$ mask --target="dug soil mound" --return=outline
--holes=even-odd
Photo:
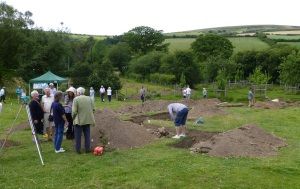
[[[261,102],[256,102],[254,106],[255,108],[270,109],[276,109],[285,108],[289,106],[292,106],[287,103],[282,101],[277,102],[269,101],[262,102],[260,101]]]
[[[13,147],[11,146],[16,146],[21,145],[19,144],[21,143],[10,140],[6,140],[6,143],[5,140],[4,139],[0,139],[0,148],[1,148],[3,144],[4,144],[4,148]],[[5,142],[5,145],[4,143]]]
[[[182,103],[188,106],[190,109],[188,116],[188,119],[195,119],[201,116],[210,116],[222,114],[226,113],[221,109],[221,108],[217,106],[220,102],[218,99],[203,99],[201,100],[180,100],[175,102],[177,102]],[[167,107],[170,103],[174,103],[175,101],[157,100],[153,101],[146,101],[142,107],[142,105],[128,106],[117,110],[118,113],[125,114],[138,114],[150,112],[167,112]]]
[[[233,157],[231,156],[240,157],[256,157],[273,156],[277,154],[278,148],[283,147],[287,145],[283,140],[273,135],[254,125],[245,125],[245,126],[228,131],[214,136],[210,139],[206,141],[200,142],[195,144],[190,148],[192,152],[207,153],[212,156],[227,157]]]
[[[95,113],[95,119],[96,123],[95,127],[91,127],[91,138],[92,142],[91,143],[92,147],[99,145],[106,145],[106,147],[113,149],[124,149],[138,147],[148,144],[157,138],[151,132],[151,131],[137,124],[130,122],[125,121],[121,121],[116,113],[110,110],[106,110],[100,111],[100,110]]]

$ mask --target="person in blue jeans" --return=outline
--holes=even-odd
[[[168,110],[171,118],[174,122],[176,130],[176,135],[171,138],[173,138],[178,139],[186,136],[186,128],[185,123],[186,125],[187,116],[189,111],[187,106],[183,104],[179,103],[172,103],[168,105]]]
[[[53,112],[53,118],[55,126],[55,132],[54,143],[55,153],[60,153],[65,152],[65,151],[61,146],[63,138],[64,126],[67,126],[68,124],[65,114],[65,110],[61,102],[63,99],[63,94],[61,91],[57,91],[54,96],[54,101],[52,104],[51,108],[50,113]]]

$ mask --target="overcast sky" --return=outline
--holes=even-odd
[[[214,27],[242,25],[265,24],[290,25],[300,25],[300,18],[299,9],[300,1],[294,0],[286,0],[282,1],[276,0],[252,0],[250,1],[240,0],[146,0],[5,0],[5,2],[22,12],[29,10],[33,13],[33,19],[36,25],[45,29],[56,29],[60,27],[60,23],[63,22],[65,26],[69,28],[72,33],[106,35],[116,35],[121,34],[137,26],[149,26],[165,32],[170,32],[181,31]]]

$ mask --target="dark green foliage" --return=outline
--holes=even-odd
[[[96,65],[92,75],[88,78],[88,85],[89,87],[93,87],[95,90],[100,88],[102,84],[105,88],[111,87],[113,91],[118,90],[122,88],[121,82],[118,76],[113,72],[113,68],[111,64],[107,61],[104,61],[102,64],[98,65]]]
[[[72,69],[71,72],[70,76],[71,76],[73,84],[75,87],[84,86],[88,86],[88,78],[92,77],[92,70],[91,66],[87,63],[76,63]]]
[[[224,90],[226,87],[227,82],[227,78],[226,73],[224,69],[220,69],[219,71],[218,69],[218,74],[216,78],[217,84],[218,89]]]
[[[228,59],[233,53],[233,46],[231,42],[226,38],[218,35],[212,34],[207,34],[205,35],[200,35],[191,45],[191,47],[194,53],[197,57],[199,61],[204,61],[208,59],[210,57],[220,57],[224,59]]]
[[[178,51],[173,54],[165,55],[162,59],[162,65],[160,71],[165,73],[174,74],[176,79],[177,83],[180,83],[181,75],[183,74],[185,78],[187,84],[193,87],[194,85],[195,84],[200,82],[200,78],[199,65],[194,61],[194,57],[191,51]]]
[[[143,79],[148,79],[150,74],[158,72],[160,68],[161,64],[161,58],[163,55],[163,53],[154,51],[154,52],[149,53],[131,61],[130,64],[130,71],[141,75]]]
[[[174,75],[167,74],[153,73],[155,74],[150,74],[149,79],[150,82],[160,84],[167,85],[174,84],[176,83],[176,79]]]
[[[287,57],[280,66],[280,78],[283,83],[293,86],[300,84],[300,53],[294,51],[289,55]]]
[[[124,34],[122,38],[124,42],[126,42],[131,48],[134,53],[139,54],[145,54],[152,51],[166,51],[167,49],[167,45],[163,44],[164,38],[162,31],[156,30],[150,27],[144,26],[138,26],[140,27],[136,27]]]
[[[131,59],[131,53],[130,49],[128,45],[124,43],[119,43],[119,44],[112,46],[109,50],[107,54],[107,58],[111,64],[119,70],[121,74],[124,74],[128,69],[129,62]]]

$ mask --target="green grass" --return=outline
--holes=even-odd
[[[195,38],[169,38],[171,39],[167,39],[166,38],[165,43],[169,43],[170,44],[169,47],[169,51],[171,52],[175,52],[177,50],[186,50],[190,48],[191,47],[191,43],[195,41]]]
[[[279,42],[279,44],[286,44],[297,47],[298,48],[300,48],[300,42]]]
[[[273,39],[282,39],[289,40],[300,39],[300,35],[269,35],[266,37]]]
[[[273,188],[300,188],[300,144],[299,140],[300,130],[299,124],[300,120],[300,107],[275,110],[240,108],[225,109],[229,114],[205,118],[205,124],[201,127],[192,126],[192,122],[188,123],[190,129],[195,129],[209,131],[225,131],[249,123],[257,124],[266,130],[286,139],[288,146],[279,150],[278,156],[263,158],[224,158],[210,157],[206,155],[192,154],[187,150],[173,148],[168,145],[173,143],[173,139],[162,139],[139,149],[123,150],[108,152],[99,158],[89,154],[85,155],[75,155],[71,141],[63,140],[63,146],[68,151],[63,154],[55,154],[51,143],[42,143],[44,158],[46,165],[41,167],[35,147],[31,140],[31,134],[29,130],[19,131],[13,134],[9,139],[20,142],[20,146],[3,149],[0,155],[0,188],[147,188]],[[10,126],[19,107],[14,100],[9,102],[0,116],[0,133],[4,136],[4,130]],[[137,103],[136,101],[124,102],[100,103],[98,98],[96,104],[97,108],[114,108]],[[159,125],[173,126],[170,121],[155,121]],[[27,120],[23,110],[17,124]]]
[[[231,38],[227,38],[230,40],[234,47],[234,53],[250,50],[257,50],[257,51],[266,49],[270,46],[264,42],[263,42],[256,37],[229,37]],[[173,38],[171,39],[167,39],[166,38],[165,43],[170,43],[169,48],[170,52],[173,52],[177,50],[187,50],[189,49],[192,42],[196,40],[193,38]]]
[[[234,53],[251,50],[255,50],[258,51],[266,49],[270,46],[256,37],[229,37],[231,38],[227,38],[230,40],[234,47]]]

